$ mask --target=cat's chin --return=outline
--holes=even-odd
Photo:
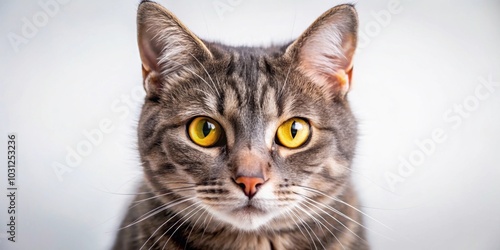
[[[264,225],[273,219],[274,217],[271,213],[260,209],[254,206],[243,206],[235,209],[231,211],[221,212],[216,212],[216,216],[221,220],[227,223],[240,230],[245,231],[256,231],[260,229]]]

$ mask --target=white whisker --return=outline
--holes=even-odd
[[[345,248],[341,242],[337,237],[331,230],[318,220],[314,217],[308,213],[313,219],[318,221],[321,225],[327,229],[330,233],[339,243],[344,250],[345,250]],[[322,219],[330,226],[339,231],[335,226],[331,225],[331,223],[327,221],[324,217],[304,204],[303,205],[305,206],[310,210],[312,211]],[[350,231],[347,227],[346,228]]]
[[[172,189],[169,189],[173,191],[162,194],[157,195],[147,198],[132,202],[135,203],[137,203],[130,207],[131,208],[132,208],[136,206],[145,201],[150,200],[164,196],[172,194],[176,192],[176,191],[193,190],[197,186],[192,186],[188,187],[184,187]]]
[[[147,213],[143,215],[138,218],[133,222],[128,225],[123,227],[118,230],[120,230],[124,229],[141,222],[169,208],[180,204],[185,202],[196,198],[197,197],[192,197],[190,198],[180,198],[169,203],[162,205],[155,209],[154,209]],[[179,202],[174,202],[177,201]]]
[[[187,247],[187,245],[189,241],[190,236],[194,229],[197,225],[198,221],[202,218],[204,214],[208,213],[208,210],[204,210],[202,213],[195,222],[192,227],[186,239],[186,243],[184,249],[188,248]],[[205,220],[206,218],[208,216],[205,216]]]
[[[188,52],[198,63],[203,69],[209,78],[212,83],[215,90],[216,91],[219,98],[221,97],[220,93],[217,88],[217,86],[215,86],[215,83],[212,78],[208,72],[206,68],[198,59],[199,58],[197,58],[189,52]]]
[[[330,206],[323,204],[310,198],[306,196],[301,196],[305,198],[306,198],[308,203],[321,211],[326,214],[340,224],[350,232],[356,236],[358,238],[364,241],[366,241],[364,239],[359,236],[351,230],[339,220],[331,215],[326,211],[319,207],[313,204],[312,202],[314,202],[321,205],[338,214],[349,220],[362,227],[367,229],[367,228],[355,220],[335,209],[330,207]]]
[[[213,216],[214,215],[210,214],[211,215],[209,220],[206,225],[204,229],[201,237],[199,238],[203,239],[205,233],[208,226],[213,218]],[[205,221],[204,219],[203,225],[205,225]]]
[[[206,80],[199,75],[191,69],[188,67],[176,61],[172,60],[171,61],[171,62],[176,64],[184,68],[184,69],[188,71],[197,77],[205,83],[214,91],[217,93],[219,93],[217,89],[206,81]]]
[[[313,192],[324,196],[338,202],[343,204],[351,208],[370,219],[380,224],[386,228],[390,230],[395,232],[395,230],[388,226],[383,223],[375,218],[363,212],[357,208],[335,197],[333,197],[320,191],[313,188],[311,188],[303,186],[298,186],[300,187],[305,189],[305,190]]]
[[[176,213],[171,217],[160,225],[151,235],[143,244],[139,250],[142,250],[149,240],[151,240],[154,235],[167,223],[174,218],[175,218],[175,214],[176,215],[183,212],[184,211],[195,205],[197,205],[201,202],[196,202],[198,203],[194,203]],[[152,247],[163,237],[160,237],[153,243],[151,247]]]
[[[393,192],[387,188],[382,185],[381,185],[377,183],[369,177],[365,175],[358,171],[356,171],[348,167],[341,165],[338,166],[342,167],[347,170],[353,172],[351,173],[356,174],[362,177],[371,183],[380,188],[384,190],[389,192],[390,193],[394,194],[394,192]]]
[[[183,222],[179,225],[177,227],[170,235],[170,236],[164,244],[162,248],[162,250],[165,249],[166,246],[171,238],[183,224],[184,224],[191,218],[199,211],[203,209],[203,205],[199,205],[201,202],[202,201],[198,202],[198,206],[193,209],[189,212],[187,213],[183,216],[168,229],[166,230],[164,234],[165,234],[171,230],[175,225],[182,221]],[[185,219],[184,218],[189,215],[190,213],[191,215]],[[163,235],[162,236],[163,238]]]
[[[304,238],[308,238],[307,237],[304,233],[301,228],[298,224],[293,218],[290,213],[290,211],[283,211],[287,213],[287,216],[284,217],[289,217],[294,223],[297,227],[304,237]],[[280,212],[284,215],[286,215],[282,213],[284,212]],[[310,245],[311,247],[311,244]]]
[[[287,82],[292,66],[292,65],[291,63],[288,69],[287,74],[285,78],[284,83],[279,91],[279,97],[281,98],[283,94],[283,92],[287,84]]]
[[[309,212],[302,207],[303,204],[299,204],[296,208],[300,209],[303,212],[310,218],[314,221],[318,228],[319,228],[322,230],[323,227],[327,229],[335,238],[338,242],[338,238],[320,221]],[[326,249],[324,245],[323,246],[322,241],[314,232],[314,230],[312,230],[314,235],[316,237],[323,248],[324,249]],[[324,234],[324,231],[321,232]],[[339,242],[340,244],[340,241]]]
[[[307,233],[308,234],[310,239],[313,244],[315,249],[317,250],[318,249],[316,245],[315,241],[310,233],[311,232],[315,235],[318,240],[319,240],[315,233],[313,231],[311,227],[299,216],[295,213],[293,209],[289,211],[291,212],[291,214],[295,216],[299,221],[303,226],[304,224],[304,229]],[[309,229],[309,230],[307,229],[308,227]],[[310,230],[312,231],[309,231]]]

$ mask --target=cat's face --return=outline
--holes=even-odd
[[[319,204],[325,197],[337,195],[347,183],[356,139],[356,125],[346,100],[352,66],[351,61],[355,46],[357,22],[352,6],[342,6],[331,10],[318,19],[307,31],[292,44],[279,48],[235,48],[202,41],[189,31],[170,13],[155,3],[142,3],[139,9],[139,44],[143,66],[144,82],[147,95],[139,125],[139,147],[148,184],[164,202],[174,202],[178,211],[184,213],[190,209],[210,214],[217,220],[239,229],[248,231],[280,224],[280,220]]]

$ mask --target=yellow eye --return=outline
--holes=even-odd
[[[215,145],[220,139],[223,133],[221,126],[214,120],[207,117],[197,117],[191,122],[188,128],[188,132],[189,136],[193,142],[200,146],[205,147],[209,147]]]
[[[277,138],[280,144],[286,147],[291,148],[296,148],[302,145],[306,142],[309,137],[310,133],[310,127],[308,122],[302,119],[298,118],[291,118],[284,123],[278,128],[277,133]]]

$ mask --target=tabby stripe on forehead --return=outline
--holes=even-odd
[[[252,98],[247,98],[248,102],[249,110],[252,112],[256,111],[256,97]],[[248,88],[247,91],[247,97],[251,97],[252,96],[252,92],[254,92],[255,91],[250,88]]]
[[[282,95],[278,95],[276,102],[277,104],[277,117],[281,117],[283,115],[284,107],[284,103],[285,101]]]
[[[264,102],[266,98],[266,95],[268,91],[268,87],[269,88],[267,84],[263,84],[260,95],[259,104],[261,109],[262,109],[266,108],[264,106]]]
[[[235,76],[234,78],[228,81],[230,85],[229,86],[233,89],[237,96],[238,103],[238,107],[242,108],[247,99],[246,87],[245,83],[239,81],[244,80]]]
[[[259,81],[261,76],[259,68],[260,64],[260,58],[257,56],[250,54],[249,57],[251,62],[246,71],[247,76],[246,80],[249,87],[247,90],[247,95],[248,97],[256,95],[255,93],[257,93],[262,90],[261,89],[261,84]],[[255,98],[249,98],[249,106],[251,111],[256,111],[257,109],[257,103],[259,103],[259,100],[257,100],[257,96],[253,97]]]
[[[242,100],[243,98],[238,90],[236,86],[235,81],[232,80],[228,81],[231,84],[227,85],[230,90],[231,91],[236,95],[236,99],[238,103],[237,106],[238,107],[224,107],[225,111],[228,109],[232,108],[235,109],[240,109],[238,108],[242,107]],[[229,91],[226,91],[226,94],[229,94]]]
[[[258,70],[258,61],[257,59],[254,55],[247,53],[244,52],[239,55],[242,57],[242,62],[246,62],[245,63],[241,63],[241,67],[240,76],[243,79],[247,82],[246,86],[254,86],[258,82],[259,74],[255,74]]]
[[[217,110],[220,115],[224,115],[225,106],[224,104],[226,96],[226,92],[223,93],[225,94],[220,95],[218,99],[217,100]]]
[[[264,112],[262,113],[267,114],[268,114],[275,117],[279,117],[281,114],[278,113],[283,111],[281,107],[281,111],[279,107],[280,103],[278,101],[276,81],[274,77],[275,76],[272,76],[266,75],[266,81],[261,87],[262,89],[260,95],[261,93],[260,100],[260,106]]]
[[[230,53],[230,59],[228,65],[226,67],[226,75],[228,75],[229,76],[233,74],[234,70],[234,54],[232,53]]]

